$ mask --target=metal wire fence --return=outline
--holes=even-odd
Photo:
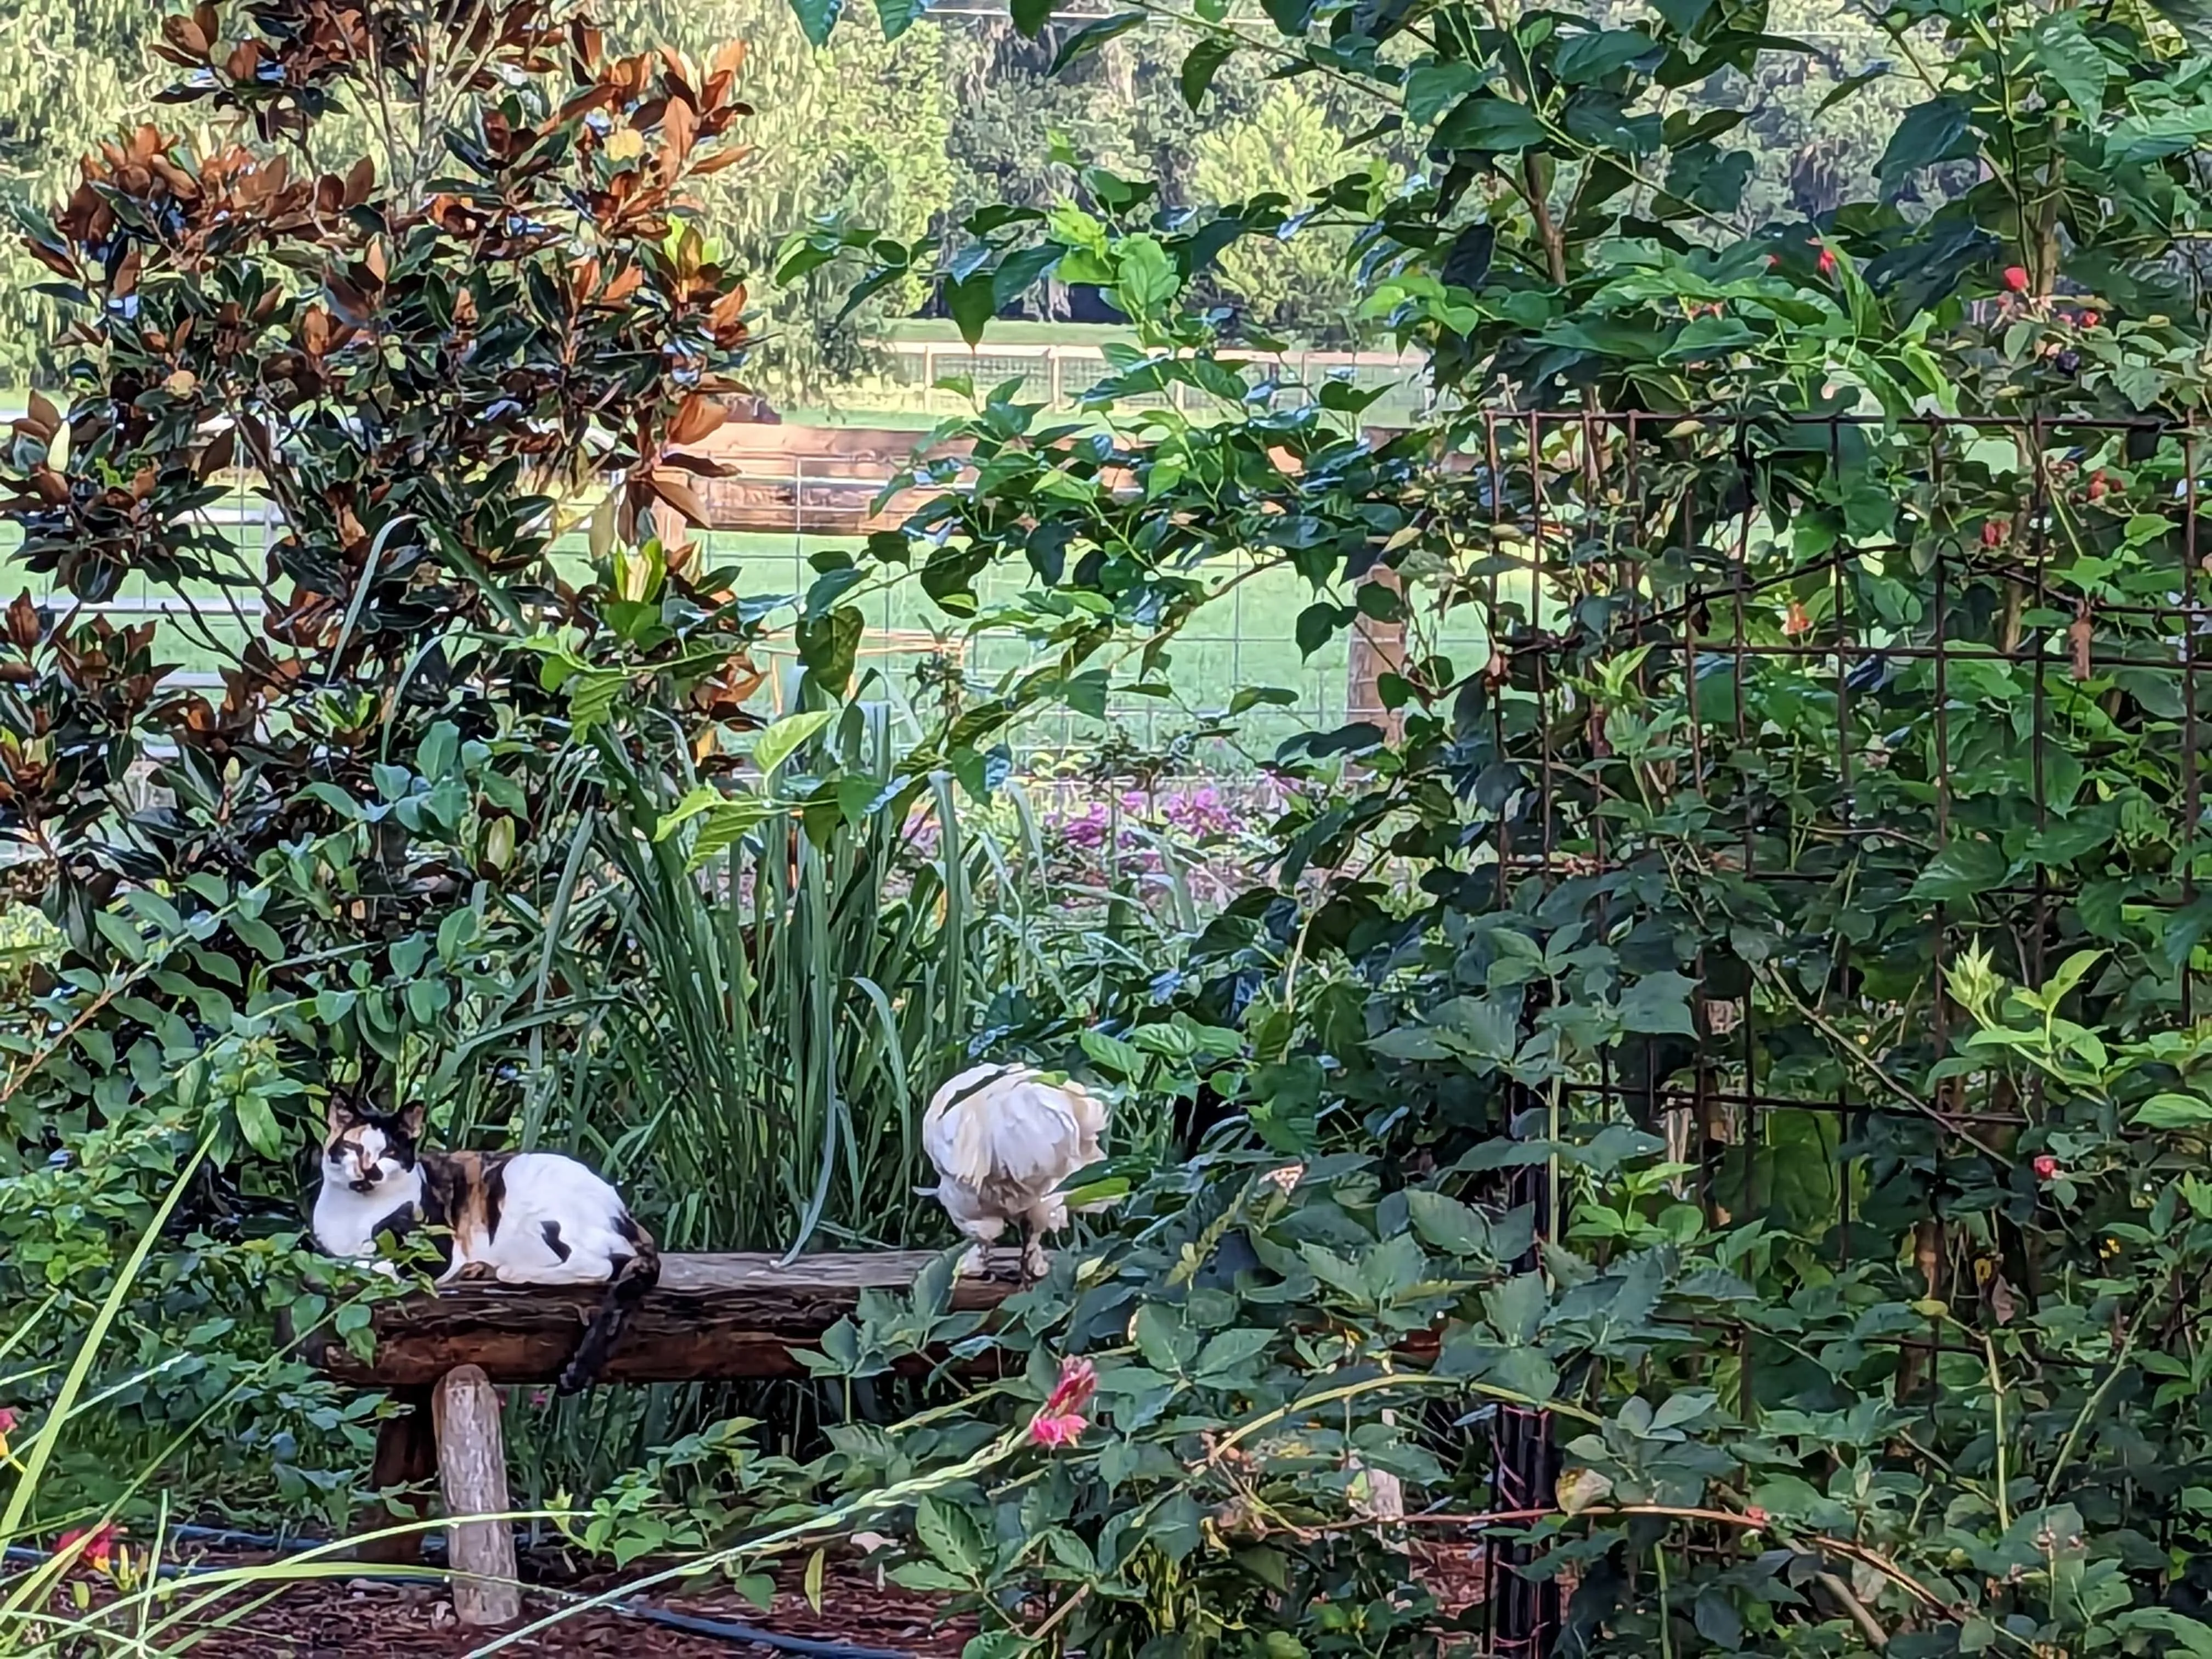
[[[1017,764],[1024,770],[1061,775],[1108,753],[1158,754],[1181,737],[1218,724],[1239,689],[1266,684],[1288,690],[1291,702],[1263,707],[1236,722],[1236,735],[1192,741],[1179,748],[1176,768],[1192,775],[1227,776],[1254,774],[1293,732],[1343,723],[1349,703],[1350,654],[1341,637],[1308,657],[1295,640],[1296,617],[1313,597],[1304,580],[1285,567],[1232,582],[1242,570],[1224,564],[1219,577],[1234,590],[1197,617],[1170,653],[1171,696],[1115,695],[1100,719],[1063,709],[1030,719],[1013,737]],[[969,633],[909,583],[886,586],[860,601],[868,618],[859,667],[876,678],[876,694],[925,701],[928,667],[951,664],[979,690],[1030,665],[1027,645],[1008,632]],[[175,665],[167,683],[180,689],[220,691],[222,673],[260,627],[264,605],[250,586],[180,593],[134,576],[112,600],[82,607],[125,624],[152,619],[161,627],[159,659]],[[788,530],[715,530],[697,533],[709,564],[735,567],[749,596],[799,595],[814,578],[813,557],[830,548],[857,552],[860,538],[810,530],[797,501],[827,482],[865,501],[889,483],[890,474],[814,478],[802,452],[767,467],[749,460],[754,481],[788,484],[794,501]],[[204,515],[236,547],[241,578],[260,570],[283,525],[248,482],[240,481]],[[0,591],[28,592],[43,605],[70,603],[15,561],[13,527],[0,527]],[[554,560],[573,580],[588,562],[580,533],[556,544]],[[787,629],[773,630],[762,648],[767,663],[791,668],[797,660]],[[775,713],[790,677],[772,673],[756,699],[761,714]],[[985,599],[1011,595],[1020,578],[1002,573],[988,580]]]
[[[1088,342],[991,343],[974,349],[957,343],[901,338],[873,348],[884,361],[882,391],[894,406],[939,414],[966,409],[966,398],[944,384],[965,380],[980,392],[1012,381],[1017,398],[1061,410],[1070,408],[1112,368],[1106,347]],[[1254,351],[1238,354],[1250,362],[1248,379],[1271,386],[1276,407],[1301,407],[1331,381],[1378,393],[1367,417],[1379,425],[1409,425],[1428,409],[1425,360],[1416,354],[1293,349],[1279,354]],[[1129,409],[1182,407],[1182,387],[1116,398],[1116,406]],[[864,396],[867,382],[846,394]]]

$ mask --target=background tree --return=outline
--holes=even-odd
[[[818,217],[851,218],[902,237],[921,234],[954,189],[957,88],[951,71],[954,34],[939,27],[909,29],[896,40],[848,29],[818,51],[808,42],[789,8],[769,0],[714,0],[702,5],[672,0],[622,0],[604,10],[610,36],[628,49],[662,41],[697,54],[731,40],[744,43],[737,88],[750,106],[747,158],[697,188],[698,222],[725,247],[730,266],[755,278],[759,334],[748,374],[778,401],[807,401],[855,374],[862,334],[918,307],[927,297],[918,283],[889,289],[850,320],[839,319],[839,295],[817,279],[777,289],[765,281],[780,244],[795,228]]]
[[[1317,210],[1340,173],[1336,153],[1341,137],[1326,105],[1313,95],[1309,81],[1271,82],[1244,119],[1212,128],[1198,138],[1190,169],[1189,199],[1218,210],[1270,191],[1281,193],[1292,215]],[[1332,227],[1273,239],[1242,239],[1222,251],[1219,284],[1255,324],[1266,331],[1297,333],[1322,344],[1352,343],[1361,331],[1351,229]]]
[[[13,9],[0,43],[0,200],[12,210],[58,199],[73,181],[76,161],[98,138],[109,135],[124,112],[145,109],[161,79],[147,58],[148,47],[157,36],[161,9],[126,0],[25,0]],[[58,312],[33,289],[46,274],[14,246],[0,255],[0,375],[20,386],[45,362],[47,344],[59,331]]]

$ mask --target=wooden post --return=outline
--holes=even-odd
[[[1381,727],[1389,741],[1395,743],[1403,736],[1402,711],[1385,708],[1379,689],[1379,679],[1383,673],[1402,674],[1405,663],[1406,630],[1404,621],[1383,622],[1361,613],[1352,623],[1347,660],[1346,723],[1370,721]],[[1362,580],[1402,596],[1403,588],[1396,570],[1379,564],[1370,568]]]
[[[432,1423],[431,1389],[419,1385],[394,1388],[393,1400],[406,1407],[401,1413],[380,1423],[369,1484],[375,1489],[418,1486],[431,1478],[436,1468],[436,1443]],[[356,1552],[363,1561],[392,1565],[420,1561],[423,1534],[418,1531],[367,1540]],[[378,1531],[407,1517],[395,1515],[380,1501],[372,1504],[362,1517],[362,1530]],[[405,1509],[418,1521],[428,1515],[428,1494],[417,1491],[403,1499]]]
[[[448,1557],[453,1605],[460,1624],[466,1626],[505,1626],[521,1617],[521,1598],[513,1531],[508,1519],[469,1519],[472,1516],[504,1516],[509,1506],[498,1395],[481,1366],[463,1364],[446,1375],[434,1389],[434,1406],[441,1488],[448,1521]]]

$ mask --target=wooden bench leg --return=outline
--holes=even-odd
[[[394,1389],[392,1397],[406,1409],[380,1422],[369,1484],[376,1489],[422,1486],[436,1472],[435,1438],[432,1422],[431,1392],[427,1387]],[[360,1545],[357,1553],[363,1561],[387,1565],[410,1564],[421,1560],[422,1534],[413,1532],[371,1539]],[[399,1521],[380,1500],[362,1513],[361,1526],[363,1531],[379,1531]],[[424,1518],[428,1512],[427,1494],[417,1490],[404,1501],[415,1519]]]
[[[471,1520],[471,1516],[504,1516],[509,1507],[499,1396],[481,1367],[466,1364],[448,1372],[436,1386],[433,1400],[441,1490],[448,1522],[448,1562],[454,1608],[461,1625],[503,1626],[518,1621],[522,1609],[512,1522],[508,1519]]]

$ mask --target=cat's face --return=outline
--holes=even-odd
[[[422,1108],[413,1105],[395,1117],[362,1112],[335,1097],[330,1104],[324,1148],[324,1180],[368,1194],[405,1175],[416,1163],[416,1142],[422,1124]]]

